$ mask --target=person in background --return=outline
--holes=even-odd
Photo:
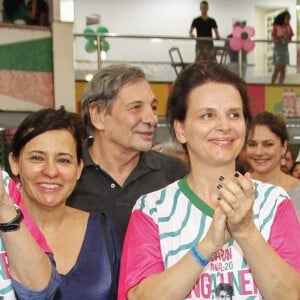
[[[152,149],[164,154],[174,156],[179,158],[186,162],[187,164],[189,163],[188,156],[185,149],[184,148],[178,141],[174,140],[170,140],[155,145],[155,146],[152,147]]]
[[[244,174],[247,172],[251,172],[251,168],[248,162],[247,157],[246,149],[246,145],[244,145],[244,146],[240,152],[236,160],[236,170],[241,173]]]
[[[300,179],[300,162],[298,161],[296,162],[295,162],[291,170],[291,175],[295,178]]]
[[[157,100],[142,70],[136,67],[127,65],[111,65],[97,72],[87,86],[83,96],[83,109],[84,119],[91,137],[84,143],[84,169],[76,187],[67,203],[71,206],[89,211],[106,212],[117,225],[122,243],[131,211],[134,204],[138,197],[145,193],[155,190],[185,175],[187,171],[187,166],[182,160],[151,150],[155,129],[158,123],[157,110]]]
[[[281,169],[281,165],[285,163],[285,155],[287,148],[289,138],[286,126],[285,119],[280,115],[265,111],[255,116],[249,126],[249,132],[247,142],[247,160],[251,167],[252,171],[251,175],[254,179],[280,186],[286,190],[293,201],[299,217],[300,217],[300,181],[289,174],[284,173]]]
[[[83,167],[82,154],[82,135],[84,126],[75,115],[61,109],[43,109],[29,114],[20,125],[16,131],[11,143],[11,152],[8,157],[12,173],[19,177],[24,205],[40,229],[53,252],[56,266],[61,278],[61,283],[55,296],[55,300],[70,299],[115,299],[116,288],[120,251],[112,224],[105,229],[99,215],[95,213],[89,213],[66,206],[67,199],[73,190],[80,175]]]
[[[292,151],[288,146],[286,152],[282,158],[281,163],[281,169],[283,172],[287,174],[291,174],[291,171],[295,161],[295,158],[293,153]]]
[[[47,26],[49,25],[49,20],[48,15],[49,15],[47,2],[44,0],[32,0],[27,3],[23,0],[3,0],[4,19],[12,23],[32,25]]]
[[[193,20],[191,26],[189,30],[189,35],[191,38],[195,38],[194,31],[195,29],[197,37],[201,38],[213,38],[213,34],[212,31],[214,31],[216,39],[221,39],[218,29],[217,23],[214,18],[209,17],[207,13],[208,13],[209,5],[207,1],[201,1],[200,6],[201,15]],[[215,60],[215,56],[214,45],[212,40],[196,40],[196,51],[195,62],[211,62]]]
[[[33,25],[44,26],[49,26],[49,10],[48,3],[44,0],[30,0],[27,5],[29,10],[32,11],[32,10],[35,12],[33,16],[28,20],[27,24]]]
[[[119,300],[146,299],[213,299],[218,283],[233,283],[235,299],[285,299],[288,294],[290,299],[299,299],[300,295],[300,227],[294,207],[286,192],[280,187],[252,180],[250,173],[243,175],[235,170],[235,161],[245,142],[246,125],[251,119],[246,83],[235,74],[219,64],[202,65],[194,64],[182,71],[172,87],[167,106],[167,120],[172,131],[179,141],[186,146],[190,161],[191,170],[187,176],[157,191],[141,196],[134,207],[128,227],[122,254],[118,298]]]
[[[30,11],[26,5],[25,0],[3,0],[3,4],[4,20],[9,21],[7,22],[22,24],[26,24],[28,20],[29,19],[33,17],[35,13],[35,11]]]
[[[227,36],[227,39],[225,43],[225,47],[229,50],[227,50],[229,54],[230,59],[229,68],[230,70],[245,79],[247,68],[247,52],[242,50],[241,55],[242,55],[241,60],[242,65],[241,66],[241,73],[240,75],[239,55],[239,51],[235,51],[231,49],[229,43],[231,37],[232,39],[233,35],[231,34]],[[238,21],[236,21],[233,26],[234,27],[238,26],[242,27],[246,25],[246,22]]]
[[[271,84],[275,84],[275,83],[279,75],[279,79],[278,83],[281,84],[284,82],[286,74],[286,67],[289,63],[289,55],[288,44],[291,40],[294,34],[292,29],[289,23],[291,16],[288,11],[284,11],[276,16],[274,20],[273,26],[272,35],[274,42],[273,55],[274,69],[271,80]]]

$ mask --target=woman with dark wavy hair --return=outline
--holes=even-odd
[[[288,294],[290,299],[298,300],[300,296],[300,227],[293,205],[286,192],[280,187],[252,180],[250,172],[243,174],[236,171],[235,161],[244,145],[247,126],[251,119],[246,84],[239,76],[219,65],[214,64],[205,66],[196,64],[188,67],[180,73],[172,88],[167,105],[167,117],[171,130],[180,143],[184,144],[190,160],[190,171],[187,176],[157,191],[141,196],[134,207],[127,230],[122,256],[118,300],[133,299],[170,299],[174,300],[191,299],[213,299],[218,283],[232,283],[235,298],[241,300],[250,299],[285,299]]]
[[[25,118],[16,131],[12,140],[9,160],[12,173],[20,179],[23,205],[28,211],[43,234],[49,246],[53,252],[57,270],[60,275],[61,283],[55,296],[54,300],[77,299],[104,299],[115,300],[116,280],[118,271],[119,251],[118,240],[109,220],[95,213],[90,213],[67,206],[66,202],[73,190],[81,174],[83,165],[82,152],[82,141],[85,135],[83,122],[77,114],[67,112],[62,108],[57,110],[48,108],[40,110],[30,114]]]
[[[300,216],[300,203],[299,199],[300,195],[300,181],[289,174],[286,174],[281,168],[286,162],[285,156],[286,155],[289,138],[285,120],[282,115],[281,115],[265,111],[255,116],[249,126],[249,131],[246,146],[246,151],[247,161],[251,168],[251,172],[252,178],[283,187],[287,192],[293,201],[298,213],[299,218]]]
[[[274,43],[273,55],[274,69],[272,76],[271,83],[274,85],[279,75],[279,84],[283,84],[286,74],[286,67],[289,63],[289,55],[288,44],[291,40],[291,39],[294,34],[292,29],[289,23],[291,16],[288,11],[284,11],[275,17],[273,25],[272,35]]]

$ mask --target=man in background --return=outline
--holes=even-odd
[[[105,212],[113,221],[119,231],[122,243],[131,211],[137,199],[142,195],[161,188],[185,175],[187,171],[187,166],[182,160],[151,150],[155,129],[158,123],[157,108],[157,100],[143,72],[138,68],[125,65],[115,65],[100,70],[89,83],[83,95],[83,109],[84,119],[91,137],[84,143],[84,168],[80,179],[74,192],[67,203],[74,207],[88,211]]]
[[[209,6],[207,1],[202,1],[200,4],[201,15],[193,20],[189,32],[190,38],[195,38],[194,29],[196,30],[197,37],[208,38],[213,38],[213,31],[214,31],[216,39],[221,39],[220,35],[218,31],[218,27],[216,21],[212,18],[208,16],[208,12]],[[202,63],[208,63],[215,60],[215,54],[213,42],[212,40],[196,40],[196,52],[195,61]]]

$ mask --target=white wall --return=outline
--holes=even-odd
[[[193,18],[200,14],[199,7],[200,0],[89,0],[74,0],[75,4],[75,33],[82,33],[85,27],[85,17],[94,13],[102,15],[102,25],[108,27],[110,33],[129,34],[161,35],[182,36],[188,36],[188,31]],[[224,39],[232,30],[232,21],[237,19],[242,20],[246,20],[248,25],[256,27],[256,7],[275,8],[287,7],[292,15],[291,24],[296,33],[296,0],[209,0],[209,15],[215,18],[218,24],[220,33]],[[143,60],[147,57],[151,56],[152,60],[169,60],[167,50],[174,41],[169,42],[164,42],[163,46],[152,45],[147,41],[138,42],[131,40],[127,45],[125,40],[108,39],[111,47],[108,53],[108,59],[115,59],[118,57],[129,60],[132,59]],[[82,38],[81,45],[77,47],[76,59],[96,59],[95,54],[87,54],[84,49],[84,39]],[[183,55],[194,56],[194,42],[185,42],[189,49],[183,49]],[[261,28],[256,28],[258,37]]]
[[[97,13],[102,16],[102,23],[106,25],[110,30],[110,32],[128,34],[134,34],[183,35],[187,34],[190,25],[193,18],[199,15],[199,0],[102,0],[75,0],[75,28],[76,32],[81,32],[85,27],[85,16],[90,14]],[[254,25],[255,17],[255,6],[266,7],[289,7],[292,15],[292,23],[296,24],[295,10],[296,0],[225,0],[211,0],[209,3],[209,15],[215,18],[218,24],[221,35],[225,36],[231,31],[232,19],[243,19],[247,20],[249,25]]]

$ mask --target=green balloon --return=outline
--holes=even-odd
[[[98,27],[96,31],[98,32],[96,33],[108,33],[109,32],[107,28],[103,26],[99,26],[101,27]]]
[[[101,39],[101,49],[106,52],[110,49],[110,45],[105,39]]]
[[[97,45],[94,45],[96,44],[92,41],[88,41],[86,45],[85,46],[85,50],[89,53],[95,52],[97,49]]]
[[[84,36],[88,41],[92,41],[96,40],[96,36],[94,35],[95,36],[91,36],[91,34],[95,34],[94,30],[91,28],[87,27],[86,29],[85,27],[83,34],[84,32]]]

